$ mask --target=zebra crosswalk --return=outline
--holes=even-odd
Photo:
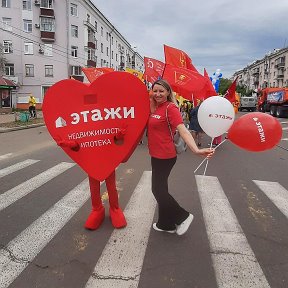
[[[199,195],[204,222],[209,243],[209,251],[207,251],[211,258],[216,281],[212,287],[226,288],[231,287],[272,288],[261,265],[248,241],[228,199],[217,177],[196,175],[197,192]],[[99,258],[95,260],[95,267],[90,267],[92,272],[82,287],[89,288],[138,287],[149,241],[151,234],[151,228],[156,208],[156,203],[151,191],[151,171],[144,171],[124,211],[128,224],[125,229],[115,229],[109,238]],[[88,179],[84,179],[52,206],[5,245],[0,242],[0,288],[9,288],[13,283],[33,261],[36,257],[61,231],[90,198]],[[76,164],[65,162],[61,163],[6,191],[1,191],[0,198],[0,211],[4,211],[36,189],[40,188],[49,181],[54,181],[60,175],[69,171]],[[280,183],[258,180],[253,180],[254,185],[275,205],[284,216],[288,219],[288,192]],[[41,160],[28,159],[7,167],[0,169],[0,180],[5,182],[5,177],[14,173],[25,173],[25,169],[27,169]]]

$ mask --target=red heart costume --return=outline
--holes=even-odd
[[[88,86],[75,80],[63,80],[50,87],[45,96],[43,103],[43,113],[46,125],[50,134],[57,143],[89,176],[89,180],[92,205],[92,210],[85,224],[86,228],[94,230],[100,226],[105,216],[105,211],[101,200],[100,189],[100,181],[105,180],[109,196],[110,216],[113,226],[118,229],[127,225],[126,220],[118,202],[118,194],[115,182],[115,169],[123,162],[127,161],[137,145],[143,134],[149,114],[149,97],[145,85],[135,76],[126,72],[111,72],[101,76]]]

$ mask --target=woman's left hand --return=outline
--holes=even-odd
[[[199,152],[197,154],[204,156],[210,159],[214,154],[215,150],[216,149],[210,148],[202,148],[204,149],[199,149]]]

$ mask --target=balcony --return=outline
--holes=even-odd
[[[55,42],[55,32],[43,31],[41,31],[41,40],[44,42]]]
[[[255,75],[259,75],[259,68],[256,69],[255,69],[252,71],[252,75],[255,76]]]
[[[50,17],[54,17],[54,10],[52,9],[40,8],[40,16]]]
[[[96,62],[93,60],[87,60],[87,67],[96,67]]]
[[[275,66],[275,68],[279,69],[285,67],[285,62],[283,61],[284,62],[277,63]]]
[[[277,79],[283,79],[284,77],[284,73],[279,73],[276,78]]]

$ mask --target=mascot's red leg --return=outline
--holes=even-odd
[[[103,221],[105,217],[105,210],[103,205],[102,202],[100,194],[100,181],[96,180],[89,176],[89,180],[91,197],[92,207],[92,211],[88,217],[85,224],[85,228],[91,230],[95,230],[100,226]]]
[[[105,180],[107,189],[108,191],[110,208],[109,213],[110,211],[110,216],[112,224],[115,228],[122,228],[126,226],[127,224],[125,217],[123,213],[123,212],[119,206],[118,197],[118,193],[116,187],[115,171]]]

